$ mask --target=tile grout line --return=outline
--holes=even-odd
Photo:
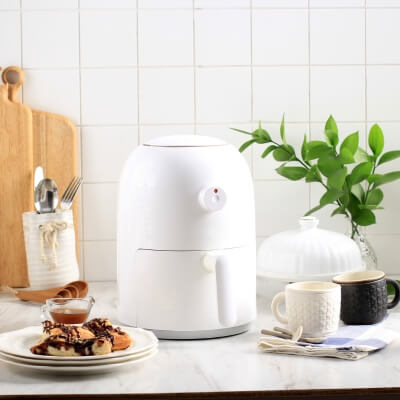
[[[81,19],[80,0],[78,0],[78,41],[79,63],[79,104],[80,114],[79,118],[80,125],[82,122],[82,88],[81,53]],[[80,203],[81,207],[80,212],[82,224],[82,240],[84,241],[85,234],[84,213],[84,186],[83,184],[80,193]],[[80,133],[79,137],[80,143],[80,168],[81,176],[83,176],[83,131],[81,127],[79,127]],[[80,254],[82,269],[83,279],[87,278],[86,277],[84,250],[84,243],[80,249]]]
[[[136,92],[137,98],[137,104],[136,108],[137,116],[137,145],[141,144],[140,111],[140,102],[139,89],[140,85],[139,64],[139,15],[138,0],[136,0],[136,53],[137,57],[136,61],[136,65],[137,71],[136,69],[137,94]]]
[[[197,69],[196,62],[196,32],[195,34],[196,28],[196,21],[195,0],[192,0],[192,34],[193,36],[192,40],[193,50],[192,48],[193,56],[193,86],[194,106],[193,104],[194,110],[194,116],[193,114],[194,120],[194,135],[198,134],[197,127],[197,74],[196,67]]]

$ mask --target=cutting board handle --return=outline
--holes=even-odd
[[[16,66],[10,66],[4,69],[1,76],[3,83],[7,85],[8,89],[8,97],[10,101],[17,102],[18,100],[18,91],[19,87],[23,84],[24,80],[24,73],[22,69]]]

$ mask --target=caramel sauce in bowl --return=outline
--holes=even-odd
[[[75,308],[62,307],[56,308],[49,312],[54,322],[66,324],[79,324],[85,322],[89,314],[86,309]]]

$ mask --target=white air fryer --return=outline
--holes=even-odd
[[[119,301],[118,308],[118,319],[125,324],[153,330],[159,338],[174,339],[195,339],[225,336],[245,332],[256,315],[256,278],[254,206],[252,178],[245,160],[233,146],[211,137],[182,135],[158,138],[136,148],[127,161],[120,180],[117,245]]]

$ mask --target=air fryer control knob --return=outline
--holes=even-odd
[[[225,206],[226,202],[226,193],[222,188],[217,186],[212,186],[214,187],[209,187],[202,190],[199,194],[199,202],[201,206],[204,210],[212,212],[220,210]]]

